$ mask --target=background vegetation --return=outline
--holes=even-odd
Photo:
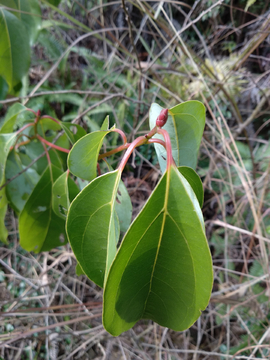
[[[269,0],[253,0],[141,1],[72,0],[28,1],[29,9],[18,8],[20,1],[0,1],[0,13],[4,10],[17,17],[21,31],[16,32],[19,49],[15,57],[18,64],[13,78],[8,77],[8,69],[0,74],[0,115],[3,121],[12,104],[17,101],[36,111],[67,121],[78,123],[88,131],[98,130],[106,115],[110,115],[110,121],[128,133],[130,141],[148,127],[148,111],[151,103],[156,102],[169,108],[182,101],[197,99],[203,102],[207,109],[207,119],[197,170],[202,178],[205,192],[204,214],[207,234],[212,251],[215,277],[212,296],[208,308],[189,330],[177,333],[147,321],[141,321],[131,330],[115,339],[103,329],[101,321],[102,291],[85,277],[75,275],[75,261],[69,245],[36,255],[24,251],[19,245],[16,214],[10,208],[5,220],[9,233],[9,242],[0,246],[0,359],[6,359],[193,359],[270,359],[270,293],[269,270],[270,230],[270,143],[269,96],[270,74],[270,21]],[[148,197],[160,174],[153,147],[145,146],[130,161],[123,179],[131,196],[135,215]],[[112,135],[106,143],[107,151],[117,143],[118,136]],[[117,154],[110,164],[115,167],[120,159]]]

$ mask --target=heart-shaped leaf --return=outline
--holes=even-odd
[[[52,190],[53,182],[63,173],[59,169],[52,165],[50,165],[43,173],[27,201],[19,217],[19,225],[20,243],[23,248],[28,251],[33,251],[37,253],[43,251],[48,251],[55,247],[63,245],[66,241],[65,230],[65,222],[54,213],[52,209]]]
[[[120,171],[116,170],[96,178],[83,189],[71,204],[68,213],[66,224],[67,234],[73,251],[82,269],[87,276],[99,286],[103,288],[104,279],[107,275],[108,270],[116,252],[116,247],[119,236],[119,227],[115,207],[116,197],[121,175]]]
[[[104,294],[103,323],[106,330],[115,336],[129,329],[141,318],[151,319],[163,326],[179,331],[185,330],[193,324],[208,304],[211,292],[213,279],[211,257],[205,234],[203,218],[198,201],[191,187],[174,165],[166,171],[142,210],[131,226],[124,238],[110,269],[105,286]]]
[[[96,170],[99,152],[105,137],[110,131],[97,131],[86,135],[76,142],[76,143],[71,150],[68,157],[68,167],[71,173],[81,178],[89,181],[93,180],[96,176],[97,170]]]
[[[197,164],[197,160],[199,148],[205,124],[205,107],[200,101],[187,101],[176,106],[170,109],[167,122],[163,128],[169,133],[171,141],[173,157],[177,166],[187,166],[195,169]],[[155,148],[161,169],[163,173],[166,169],[167,157],[166,151],[163,146],[159,144],[155,144]],[[151,106],[149,116],[149,121],[151,130],[156,124],[156,120],[158,116],[163,108],[154,102]],[[157,134],[153,138],[163,139],[162,135]]]

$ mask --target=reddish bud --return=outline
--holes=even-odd
[[[158,117],[157,116],[156,124],[158,127],[162,127],[166,124],[168,117],[168,109],[163,109],[160,113]]]

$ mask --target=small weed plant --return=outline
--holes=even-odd
[[[0,178],[1,240],[5,242],[7,237],[4,220],[8,202],[18,215],[20,243],[25,250],[35,252],[48,251],[69,241],[78,262],[76,274],[83,274],[104,289],[103,314],[103,323],[106,330],[116,336],[129,329],[140,319],[151,319],[163,326],[179,331],[189,328],[198,318],[209,302],[213,281],[211,256],[205,234],[204,222],[201,210],[203,202],[203,187],[200,179],[194,170],[205,123],[205,109],[202,103],[189,100],[170,109],[164,109],[157,104],[152,104],[149,115],[150,131],[129,143],[124,132],[114,126],[109,128],[109,116],[104,121],[100,130],[88,133],[79,125],[61,121],[34,111],[20,104],[14,104],[9,110],[0,131],[0,155],[1,159]],[[145,144],[154,144],[162,173],[161,178],[139,214],[131,224],[132,207],[130,198],[121,177],[125,167],[134,149]],[[108,152],[103,152],[103,144],[107,135],[113,132],[119,133],[124,143]],[[112,168],[106,158],[121,151],[125,151],[116,170]],[[107,171],[101,170],[100,161],[106,163]]]

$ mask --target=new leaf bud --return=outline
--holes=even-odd
[[[162,127],[166,124],[168,117],[168,109],[163,109],[160,113],[156,120],[156,124],[158,127]]]

